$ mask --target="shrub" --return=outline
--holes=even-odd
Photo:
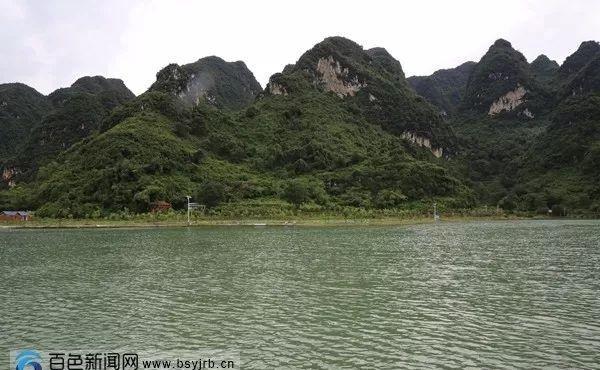
[[[310,200],[310,192],[306,182],[299,179],[294,179],[286,184],[282,195],[284,199],[293,204],[299,206],[304,203]]]
[[[375,207],[380,208],[393,208],[398,206],[409,198],[400,192],[392,190],[385,189],[378,192],[374,202]]]

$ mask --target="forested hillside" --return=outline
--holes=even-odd
[[[598,155],[600,116],[598,101],[600,71],[596,69],[600,48],[597,42],[587,40],[560,66],[542,54],[529,65],[524,57],[505,40],[497,40],[474,68],[465,90],[465,96],[459,113],[450,118],[449,122],[460,141],[458,154],[453,164],[474,191],[480,203],[499,206],[508,211],[526,211],[546,214],[549,209],[563,215],[565,207],[571,213],[598,213],[600,209],[600,189],[598,185]]]
[[[4,172],[0,208],[36,209],[39,216],[78,218],[148,212],[157,201],[170,202],[175,209],[183,209],[187,194],[207,208],[209,213],[226,217],[285,217],[299,212],[347,215],[400,214],[405,211],[427,212],[434,201],[444,210],[468,209],[483,206],[500,207],[509,212],[570,212],[591,214],[600,211],[600,115],[598,43],[586,42],[560,66],[543,55],[530,62],[506,40],[497,40],[479,62],[470,62],[426,76],[406,78],[400,63],[383,48],[366,49],[342,36],[324,39],[270,79],[264,91],[243,62],[228,62],[213,56],[183,66],[172,64],[157,72],[157,79],[147,92],[135,97],[120,80],[88,76],[46,97],[21,84],[0,85],[1,166]]]

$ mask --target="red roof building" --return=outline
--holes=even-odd
[[[172,208],[172,207],[171,203],[163,201],[158,201],[151,203],[151,212],[155,213],[158,212],[165,212]]]
[[[27,211],[1,211],[0,214],[0,221],[29,221],[31,218],[31,213]]]

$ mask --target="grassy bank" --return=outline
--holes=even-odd
[[[316,226],[320,227],[337,226],[386,226],[434,223],[433,217],[429,215],[421,215],[409,217],[352,218],[334,217],[299,217],[284,219],[254,218],[236,219],[208,218],[196,218],[192,219],[189,226],[195,227],[208,226]],[[116,220],[102,219],[35,219],[24,222],[8,221],[0,222],[0,228],[142,228],[165,227],[185,227],[189,225],[185,216],[167,219],[157,219],[137,218]],[[537,215],[511,214],[500,213],[491,215],[466,215],[460,214],[442,215],[441,222],[486,221],[499,220],[547,219],[551,218]]]

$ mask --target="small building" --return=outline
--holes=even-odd
[[[151,203],[151,212],[155,213],[160,212],[165,212],[172,208],[172,207],[171,203],[164,201],[158,201]]]
[[[31,213],[28,211],[3,211],[1,212],[0,213],[0,221],[29,221],[31,218]]]

